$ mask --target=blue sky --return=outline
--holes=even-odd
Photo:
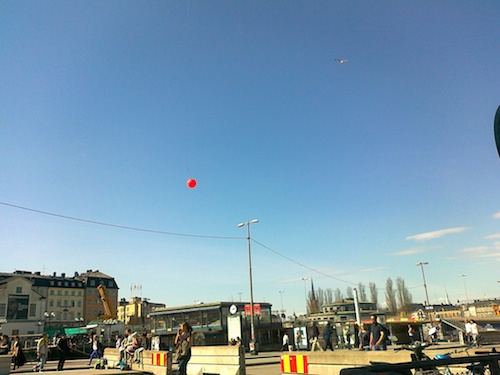
[[[171,306],[206,301],[249,299],[246,231],[236,224],[256,218],[261,221],[251,226],[255,301],[267,301],[290,312],[304,312],[304,277],[313,278],[316,287],[345,290],[349,285],[376,283],[382,301],[387,278],[403,277],[416,302],[425,300],[421,270],[415,263],[424,261],[430,302],[443,303],[446,290],[452,301],[476,298],[500,296],[500,201],[500,163],[493,138],[493,118],[500,101],[500,25],[500,4],[496,1],[348,1],[107,1],[2,1],[0,5],[0,240],[3,271],[25,270],[64,273],[97,269],[115,277],[121,288],[120,297],[129,298],[131,284],[142,285],[142,296]],[[10,205],[104,223],[161,232],[138,231],[71,220],[17,208]],[[189,177],[198,180],[195,190],[185,186]],[[349,60],[339,65],[335,58]]]

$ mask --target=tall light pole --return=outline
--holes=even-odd
[[[416,266],[420,266],[421,268],[423,280],[425,293],[426,297],[426,305],[429,306],[430,306],[426,283],[424,271],[424,266],[429,264],[427,263],[429,262],[420,262],[416,264]]]
[[[280,295],[281,307],[281,311],[282,315],[284,313],[283,302],[283,296],[284,290],[279,290],[278,292]]]
[[[460,274],[459,277],[463,278],[464,287],[466,296],[466,304],[467,304],[469,300],[468,295],[466,283],[465,278],[466,277],[469,275],[465,274]]]
[[[250,350],[252,354],[256,354],[255,341],[255,335],[254,314],[253,291],[252,269],[251,260],[251,246],[250,225],[259,222],[257,218],[249,221],[238,224],[237,226],[241,228],[246,225],[247,227],[248,254],[249,273],[250,295],[250,313],[251,335]]]
[[[304,289],[305,303],[305,310],[307,314],[308,308],[307,294],[306,289],[306,281],[309,280],[309,277],[302,277],[301,279],[303,282]]]

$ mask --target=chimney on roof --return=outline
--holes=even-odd
[[[56,272],[53,272],[53,277],[56,277]]]
[[[35,274],[36,275],[40,276],[42,274],[40,273],[42,272],[39,271],[35,272]]]
[[[63,272],[61,275],[62,278],[65,278],[66,276],[65,272],[64,274]]]
[[[75,271],[74,273],[74,277],[78,277],[79,275],[79,273]]]

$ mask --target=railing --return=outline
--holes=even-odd
[[[408,374],[410,369],[416,369],[431,370],[437,367],[444,367],[452,365],[478,363],[488,366],[491,375],[500,375],[500,370],[498,362],[500,358],[500,355],[496,354],[491,354],[489,355],[482,355],[466,357],[442,359],[417,361],[391,364],[378,364],[370,366],[351,368],[346,368],[341,370],[340,375],[361,375],[369,373],[379,373],[396,372],[402,374]]]

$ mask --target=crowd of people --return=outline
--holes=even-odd
[[[56,335],[53,340],[49,340],[47,333],[43,333],[36,341],[36,363],[33,367],[33,371],[43,372],[50,352],[56,349],[58,358],[57,371],[62,371],[66,360],[74,349],[76,342],[76,338],[72,340],[64,333]],[[126,365],[133,363],[139,363],[142,359],[142,351],[148,349],[155,350],[159,350],[159,341],[156,336],[152,341],[147,334],[139,335],[128,328],[126,328],[123,335],[116,335],[115,340],[115,348],[118,349],[120,362]],[[192,329],[188,322],[182,322],[174,340],[174,361],[178,363],[180,375],[186,375],[187,369],[187,365],[191,357],[192,335]],[[12,365],[14,370],[26,364],[27,362],[19,336],[15,336],[12,341],[7,335],[0,335],[0,355],[12,354]],[[92,366],[93,360],[104,361],[104,347],[102,343],[103,337],[91,331],[84,343],[90,346],[90,353],[88,365]],[[80,336],[78,341],[83,344]],[[235,345],[238,344],[235,340]]]
[[[312,351],[317,350],[333,350],[336,348],[358,348],[361,350],[387,350],[387,342],[389,338],[389,330],[378,322],[377,316],[373,315],[371,318],[370,330],[367,330],[364,323],[358,325],[353,333],[348,325],[338,329],[329,322],[324,326],[321,334],[316,322],[311,322],[306,332],[300,328],[295,328],[294,331],[293,343],[286,330],[283,334],[281,351],[303,350],[307,349]],[[322,336],[322,344],[320,344],[320,336]]]

